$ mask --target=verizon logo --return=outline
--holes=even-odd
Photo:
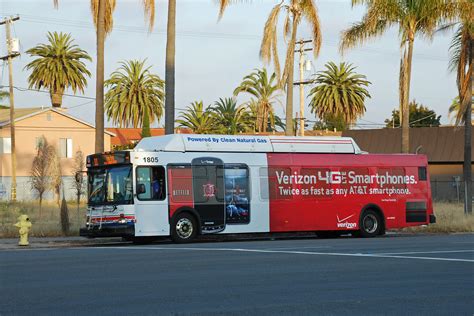
[[[351,215],[344,218],[340,219],[338,215],[337,216],[337,227],[340,228],[344,228],[348,229],[355,228],[357,225],[357,223],[353,222],[347,222],[347,220],[348,220],[354,216],[354,214]]]

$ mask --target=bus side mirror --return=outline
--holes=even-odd
[[[145,184],[141,183],[139,185],[138,183],[137,190],[137,194],[141,194],[146,193],[146,189]]]

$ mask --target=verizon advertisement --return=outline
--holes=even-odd
[[[277,181],[272,181],[275,185],[273,193],[278,197],[283,198],[287,196],[328,196],[339,195],[343,196],[356,195],[374,195],[378,194],[391,196],[392,195],[405,195],[411,193],[407,186],[409,184],[416,184],[417,181],[414,175],[405,175],[403,169],[393,169],[385,171],[380,170],[374,174],[369,174],[368,169],[358,170],[332,171],[325,169],[309,168],[291,172],[290,169],[283,168],[279,169],[272,168],[270,175]]]

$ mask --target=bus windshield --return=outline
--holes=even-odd
[[[131,166],[114,166],[116,167],[96,168],[90,169],[88,173],[88,192],[89,196],[88,200],[89,204],[97,205],[100,204],[132,204],[133,199],[132,182],[132,170]]]

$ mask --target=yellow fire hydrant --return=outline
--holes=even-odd
[[[18,218],[18,222],[13,225],[19,228],[19,235],[20,239],[18,245],[21,246],[28,246],[29,244],[28,239],[28,235],[32,225],[27,215],[20,215]]]

